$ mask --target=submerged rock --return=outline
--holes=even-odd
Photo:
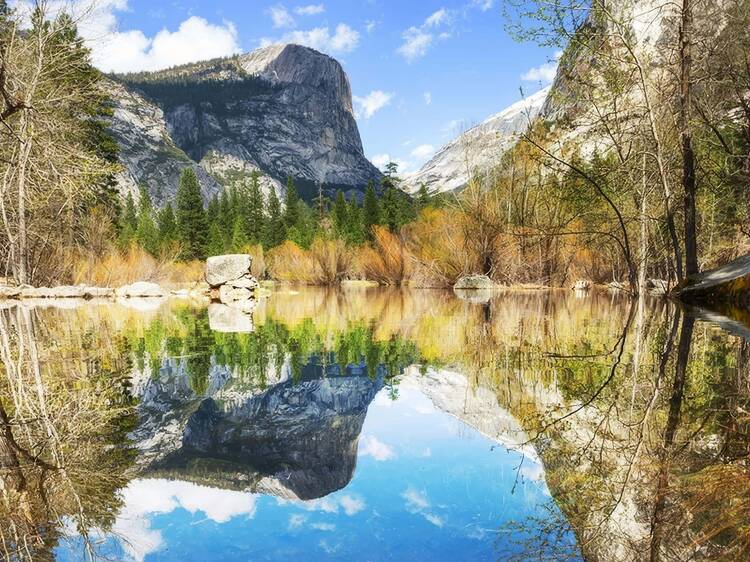
[[[0,299],[13,299],[18,297],[21,292],[21,288],[16,286],[10,286],[4,285],[0,287]]]
[[[467,275],[469,276],[464,276],[458,279],[453,288],[460,290],[491,290],[496,288],[495,284],[487,275]]]
[[[119,297],[129,298],[134,297],[162,297],[166,296],[166,292],[156,283],[141,281],[140,281],[127,285],[117,288],[115,294]]]
[[[252,309],[248,310],[220,303],[211,303],[208,308],[209,327],[212,331],[227,333],[249,333],[254,331],[254,327],[253,320],[251,315]]]

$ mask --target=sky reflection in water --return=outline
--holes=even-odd
[[[511,548],[500,534],[503,523],[542,513],[540,506],[550,501],[539,461],[499,444],[451,415],[438,409],[424,391],[424,378],[413,370],[399,384],[398,398],[394,400],[385,387],[379,391],[370,405],[358,444],[356,470],[350,483],[343,489],[317,499],[305,501],[216,488],[178,480],[136,478],[122,491],[125,504],[116,521],[107,549],[113,556],[137,560],[217,560],[308,559],[319,560],[494,559],[499,549]],[[468,388],[454,385],[466,380],[455,373],[431,373],[433,384],[444,376],[448,383],[437,391],[472,393]],[[57,552],[59,560],[75,560],[80,550],[80,540]],[[467,399],[467,407],[487,408],[487,403],[476,405],[476,398]]]
[[[750,497],[750,343],[744,336],[750,317],[727,309],[736,322],[728,324],[714,313],[699,312],[699,322],[665,300],[633,301],[606,293],[546,292],[496,295],[486,302],[467,302],[448,293],[424,291],[304,291],[276,292],[256,310],[254,334],[213,332],[205,305],[176,300],[142,310],[127,305],[86,303],[73,309],[11,307],[0,311],[4,372],[0,413],[13,419],[9,435],[0,435],[6,505],[0,502],[0,535],[13,550],[13,536],[23,537],[31,559],[83,560],[86,540],[97,556],[120,560],[436,559],[571,559],[628,560],[742,559],[750,549],[750,505],[740,499]],[[28,343],[36,342],[43,393],[26,391],[38,385]],[[50,442],[49,422],[57,432]],[[64,457],[65,472],[55,469]]]

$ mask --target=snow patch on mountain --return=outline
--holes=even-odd
[[[467,184],[472,173],[476,172],[483,173],[498,164],[504,153],[514,145],[518,137],[539,114],[547,98],[550,88],[548,87],[515,103],[476,126],[468,130],[444,146],[417,172],[406,177],[403,184],[406,191],[414,193],[424,184],[430,190],[441,192],[452,191],[462,188]]]

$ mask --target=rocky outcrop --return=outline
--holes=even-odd
[[[212,300],[219,301],[230,306],[238,302],[251,301],[254,297],[255,292],[259,285],[257,281],[251,274],[252,256],[245,254],[228,254],[230,255],[213,256],[208,258],[206,264],[205,280],[210,285],[210,293]]]
[[[120,189],[133,191],[137,185],[145,185],[158,204],[174,199],[181,169],[192,167],[198,173],[204,195],[208,198],[225,187],[246,185],[254,172],[261,172],[263,190],[276,189],[280,194],[288,176],[294,177],[302,196],[313,197],[319,183],[326,189],[363,189],[370,179],[379,179],[381,173],[365,158],[352,107],[352,96],[347,76],[337,61],[310,48],[290,44],[269,46],[244,55],[192,64],[157,72],[118,76],[113,82],[114,114],[109,127],[121,147],[120,159],[125,168],[119,179]]]
[[[461,189],[468,183],[470,175],[476,173],[485,174],[500,163],[503,154],[517,142],[519,136],[537,116],[546,100],[549,89],[546,88],[514,104],[480,124],[468,130],[444,146],[417,172],[404,179],[404,185],[407,191],[416,192],[423,185],[431,190],[442,192]]]
[[[337,364],[323,368],[315,363],[303,367],[300,380],[292,381],[287,364],[278,372],[269,373],[266,386],[233,391],[235,380],[232,368],[210,362],[206,367],[207,388],[202,395],[195,394],[189,383],[189,369],[181,360],[165,360],[157,373],[144,373],[133,380],[134,393],[139,397],[140,424],[131,436],[139,452],[139,473],[150,476],[162,475],[219,487],[245,489],[292,499],[311,499],[324,496],[345,486],[351,479],[355,468],[358,440],[369,404],[382,386],[382,378],[369,379],[364,366],[351,366],[343,373]]]
[[[207,259],[206,264],[205,279],[209,286],[214,288],[250,275],[250,271],[252,263],[252,257],[247,254],[229,254],[225,255],[212,256]]]

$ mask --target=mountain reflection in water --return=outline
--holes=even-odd
[[[747,462],[750,385],[746,318],[736,311],[684,311],[664,301],[636,301],[598,292],[581,299],[567,292],[500,294],[473,303],[444,292],[375,290],[329,291],[308,289],[274,293],[254,311],[254,333],[212,332],[205,305],[176,299],[153,310],[136,310],[120,304],[87,304],[69,309],[10,306],[0,311],[0,357],[6,369],[0,381],[0,550],[7,559],[245,560],[307,557],[313,559],[551,559],[630,560],[743,559],[750,549],[750,474]]]

